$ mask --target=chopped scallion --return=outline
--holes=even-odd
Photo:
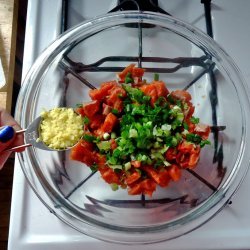
[[[84,140],[88,142],[94,142],[97,138],[94,136],[86,134],[84,134],[83,137]]]
[[[159,75],[160,74],[156,73],[154,75],[154,81],[159,81]]]
[[[191,117],[190,120],[193,124],[198,124],[199,122],[199,118],[193,117]]]

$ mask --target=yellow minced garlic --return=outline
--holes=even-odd
[[[56,149],[63,149],[71,147],[77,143],[83,134],[83,120],[81,116],[76,114],[72,108],[55,108],[49,111],[44,111],[41,113],[42,121],[40,125],[40,135],[39,140],[44,142],[49,148]]]

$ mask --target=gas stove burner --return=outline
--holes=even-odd
[[[170,15],[170,14],[161,8],[160,8],[158,4],[158,0],[118,0],[118,5],[112,10],[109,12],[113,12],[118,10],[125,11],[132,10],[147,11],[163,13],[163,14]]]
[[[140,9],[142,11],[150,11],[157,12],[158,10],[158,0],[128,0],[118,0],[118,5],[122,4],[122,6],[121,10],[136,10]]]
[[[158,12],[166,15],[170,15],[170,14],[158,6],[158,0],[118,0],[118,4],[116,7],[109,11],[109,13],[119,11],[126,11],[137,10],[141,12],[144,11]],[[135,24],[128,24],[124,25],[127,27],[134,28],[139,28],[137,23],[133,23]],[[141,24],[141,28],[153,28],[154,26],[155,25],[147,24]]]

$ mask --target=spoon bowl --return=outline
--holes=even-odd
[[[41,136],[41,125],[44,118],[41,115],[31,122],[27,128],[16,132],[16,134],[20,134],[23,133],[24,135],[24,139],[25,143],[26,144],[15,147],[10,148],[5,151],[14,151],[18,149],[21,149],[32,146],[43,150],[52,151],[63,151],[68,150],[75,146],[81,138],[81,136],[73,145],[63,148],[57,148],[49,147],[43,140]]]
[[[40,137],[40,125],[43,117],[39,116],[31,123],[25,131],[24,133],[24,137],[25,143],[32,146],[43,150],[54,151],[61,151],[70,149],[71,147],[70,148],[62,149],[54,149],[47,146],[43,141],[39,139]]]

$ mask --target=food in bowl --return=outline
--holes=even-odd
[[[119,81],[111,81],[102,83],[99,89],[90,90],[89,94],[93,102],[80,106],[76,110],[84,119],[84,131],[82,140],[71,150],[71,159],[83,162],[94,171],[99,171],[103,179],[116,191],[119,187],[128,189],[129,195],[138,195],[143,194],[151,196],[158,186],[167,187],[170,181],[178,181],[181,177],[182,170],[187,168],[194,169],[199,161],[201,148],[210,143],[208,139],[210,127],[199,122],[199,118],[192,116],[195,109],[191,101],[191,96],[187,91],[181,90],[169,91],[164,82],[159,80],[159,76],[155,73],[154,80],[150,83],[142,79],[144,72],[143,68],[138,68],[131,64],[118,74]]]
[[[41,116],[42,120],[39,128],[40,132],[38,140],[44,142],[49,148],[61,150],[62,149],[66,149],[75,145],[79,141],[83,134],[83,120],[81,116],[74,112],[73,108],[55,108],[48,111],[42,111]]]

